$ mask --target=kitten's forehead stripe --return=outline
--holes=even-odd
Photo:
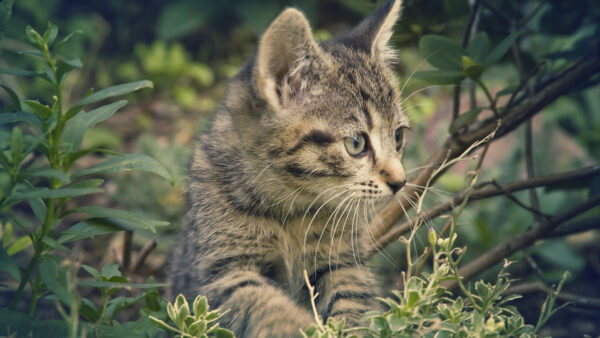
[[[318,146],[325,147],[334,142],[335,140],[335,136],[331,132],[322,130],[313,130],[301,137],[299,141],[291,148],[287,152],[288,155],[291,155],[301,149],[305,146],[309,144],[313,144]]]

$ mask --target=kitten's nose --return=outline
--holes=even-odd
[[[398,192],[406,183],[406,176],[402,165],[398,159],[391,159],[393,160],[388,160],[383,170],[380,171],[384,179],[387,184],[391,189],[394,194]]]

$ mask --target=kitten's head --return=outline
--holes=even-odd
[[[334,40],[319,44],[314,41],[308,22],[302,13],[294,9],[287,9],[274,20],[262,37],[252,71],[253,92],[263,101],[261,112],[256,112],[254,125],[246,129],[245,142],[257,159],[253,168],[265,177],[264,184],[271,194],[285,196],[298,190],[297,202],[314,200],[317,195],[331,196],[333,202],[342,197],[352,197],[375,200],[394,195],[405,183],[405,175],[401,160],[404,142],[404,130],[409,124],[399,105],[398,84],[390,68],[395,53],[387,46],[400,11],[400,0],[395,0],[381,7],[350,32]]]

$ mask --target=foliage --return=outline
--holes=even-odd
[[[162,311],[161,300],[155,288],[165,285],[151,281],[143,284],[132,283],[120,273],[116,264],[108,264],[100,272],[89,266],[83,267],[95,280],[81,282],[76,275],[79,266],[63,256],[71,253],[70,244],[83,239],[124,230],[156,232],[156,228],[169,224],[126,211],[93,206],[72,207],[71,199],[105,192],[101,187],[103,180],[98,176],[120,171],[147,171],[172,181],[171,173],[152,157],[136,154],[119,154],[105,148],[82,148],[82,140],[86,132],[96,124],[109,118],[128,102],[123,100],[90,109],[85,108],[102,101],[153,86],[150,81],[138,81],[114,86],[95,92],[90,90],[85,97],[68,107],[63,104],[62,87],[69,72],[82,66],[81,60],[64,58],[52,52],[73,37],[74,33],[58,40],[58,27],[50,23],[42,35],[29,26],[26,31],[27,39],[34,49],[26,50],[21,53],[42,60],[42,71],[32,71],[13,68],[1,68],[0,73],[21,76],[41,78],[50,83],[54,91],[52,104],[47,105],[37,100],[21,100],[9,86],[0,86],[10,95],[12,102],[0,116],[0,162],[0,206],[3,235],[0,250],[2,261],[0,268],[9,274],[18,285],[9,311],[3,310],[1,315],[12,320],[2,320],[1,333],[7,335],[14,331],[25,336],[29,331],[42,330],[44,326],[34,320],[37,304],[42,299],[53,300],[65,323],[50,322],[46,324],[62,327],[56,334],[74,337],[86,332],[136,332],[135,327],[130,330],[114,321],[119,312],[137,302],[145,300],[145,312]],[[91,300],[80,297],[79,287],[99,287],[103,302],[98,309]],[[86,169],[79,166],[80,159],[90,154],[104,154],[108,158]],[[30,291],[29,317],[14,311],[21,305],[23,293],[28,286]],[[13,257],[31,246],[34,251],[23,268]],[[131,289],[140,288],[146,290],[134,297],[114,297],[116,292],[124,288]],[[65,218],[76,213],[86,215],[84,219],[70,226]],[[19,211],[26,206],[30,208],[34,218],[23,217]],[[79,323],[80,315],[87,319],[86,323]]]
[[[155,324],[167,330],[180,334],[176,337],[234,337],[231,331],[219,327],[218,321],[226,312],[221,313],[218,309],[209,312],[209,305],[206,297],[200,295],[195,298],[191,311],[190,310],[188,302],[182,294],[179,294],[174,303],[167,304],[167,312],[170,320],[176,327],[171,326],[164,321],[152,316],[149,317]]]

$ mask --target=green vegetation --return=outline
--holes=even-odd
[[[0,11],[0,336],[149,337],[170,333],[181,336],[231,336],[217,324],[224,311],[211,310],[201,295],[190,306],[182,296],[171,304],[163,298],[162,282],[185,208],[185,180],[187,161],[195,133],[205,127],[229,80],[255,48],[260,33],[287,4],[301,8],[311,20],[317,38],[329,38],[353,25],[384,1],[343,0],[257,1],[141,1],[1,0]],[[317,318],[314,326],[303,331],[306,337],[395,336],[468,337],[598,335],[598,275],[600,205],[600,6],[596,0],[565,1],[437,0],[406,2],[392,42],[399,50],[398,72],[404,96],[403,105],[413,123],[404,160],[412,187],[406,187],[400,201],[407,212],[397,212],[398,200],[388,207],[390,217],[375,226],[379,235],[370,261],[383,279],[385,312],[368,314],[364,328],[349,328],[342,322]]]

